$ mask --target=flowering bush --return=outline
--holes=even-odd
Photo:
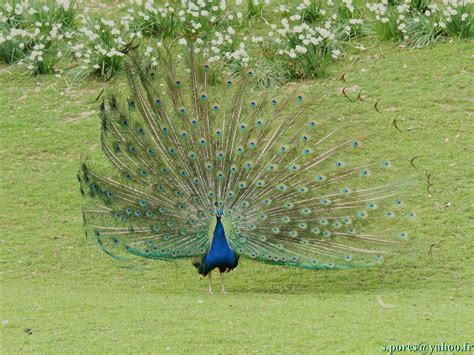
[[[442,11],[445,20],[444,27],[447,34],[452,36],[456,36],[462,38],[470,38],[474,37],[472,26],[474,11],[474,0],[442,0],[445,7]]]
[[[213,30],[217,27],[224,21],[226,8],[226,2],[217,0],[199,0],[193,1],[185,0],[181,0],[181,5],[177,14],[183,31],[186,37],[199,37],[205,39],[212,34]]]
[[[368,9],[374,14],[374,23],[373,27],[376,33],[383,39],[396,39],[410,43],[414,43],[418,47],[425,45],[437,39],[441,36],[455,36],[463,38],[472,38],[473,34],[471,29],[474,1],[470,0],[443,0],[441,5],[433,1],[421,0],[413,0],[395,1],[383,0],[380,2],[367,4]]]
[[[132,6],[127,11],[129,17],[131,29],[135,32],[140,32],[147,36],[162,37],[160,38],[171,37],[177,34],[179,23],[175,9],[176,8],[168,2],[156,6],[154,0],[147,0],[143,3],[142,0],[129,0],[129,2]]]
[[[336,27],[335,31],[337,36],[339,40],[345,40],[360,36],[363,34],[364,15],[362,6],[356,6],[352,0],[343,0],[338,3],[334,4],[333,10],[334,16],[333,14],[332,18],[336,23]]]
[[[25,17],[27,15],[27,3],[23,1],[24,2],[12,3],[7,3],[3,5],[0,5],[0,58],[7,63],[13,63],[24,57],[27,52],[32,48],[32,41],[36,34],[35,31],[24,29]]]
[[[124,55],[123,51],[125,48],[137,34],[132,34],[126,31],[129,25],[128,19],[123,19],[119,22],[102,18],[92,18],[83,16],[81,20],[82,25],[78,30],[76,37],[77,44],[72,44],[71,49],[75,58],[79,63],[79,67],[74,70],[74,77],[84,77],[91,73],[95,73],[103,79],[108,79],[118,70],[122,68]]]
[[[270,0],[247,0],[247,7],[245,13],[245,18],[248,20],[255,18],[259,19],[263,17],[264,10],[266,6],[270,5]],[[237,5],[240,5],[241,1],[236,1]]]
[[[354,34],[350,20],[354,11],[351,0],[335,4],[330,0],[326,5],[331,7],[331,12],[324,8],[322,1],[310,0],[305,0],[292,10],[280,5],[276,10],[281,13],[282,18],[279,25],[271,24],[266,39],[260,43],[264,56],[277,65],[288,78],[315,78],[320,76],[324,73],[329,62],[340,57],[342,53],[341,42]],[[359,22],[355,21],[354,26]]]
[[[78,6],[76,2],[71,2],[64,0],[55,1],[49,1],[45,4],[35,4],[31,5],[26,1],[7,3],[2,10],[0,17],[1,24],[0,48],[0,57],[8,63],[19,61],[20,64],[25,65],[32,74],[43,74],[55,71],[55,65],[61,60],[65,47],[62,41],[72,38]]]
[[[443,37],[452,36],[463,38],[473,38],[472,24],[474,0],[372,0],[368,2],[360,0],[304,0],[296,1],[260,0],[234,0],[231,7],[221,0],[130,0],[118,7],[117,13],[91,16],[83,0],[8,0],[0,6],[0,60],[9,63],[19,63],[34,74],[61,72],[72,67],[71,73],[78,78],[94,73],[107,79],[123,66],[124,50],[132,43],[139,46],[137,52],[151,66],[157,66],[161,46],[193,42],[197,53],[220,71],[224,70],[232,74],[250,66],[255,67],[259,83],[264,86],[281,83],[287,80],[319,77],[324,73],[328,64],[342,56],[346,44],[364,35],[372,33],[385,40],[393,39],[404,45],[422,47]]]

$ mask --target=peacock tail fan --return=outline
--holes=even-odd
[[[338,108],[340,115],[324,116],[319,113],[324,102],[324,95],[307,94],[281,87],[277,92],[254,90],[255,73],[250,69],[237,78],[215,80],[216,72],[190,48],[186,51],[185,70],[177,70],[176,57],[164,53],[158,68],[146,68],[133,56],[127,61],[128,94],[106,96],[100,107],[102,149],[112,166],[106,169],[92,166],[89,160],[84,161],[79,173],[81,189],[87,200],[83,211],[86,229],[97,241],[105,252],[114,256],[132,254],[147,258],[170,259],[205,255],[210,245],[209,231],[215,227],[215,208],[223,209],[227,240],[232,248],[240,257],[277,264],[317,269],[364,267],[381,262],[384,256],[402,253],[414,229],[408,222],[416,217],[408,205],[417,196],[418,178],[404,177],[396,162],[389,159],[372,160],[373,151],[367,149],[364,117],[373,111],[373,103],[356,100],[352,102],[341,96]]]

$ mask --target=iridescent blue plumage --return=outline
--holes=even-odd
[[[224,228],[221,221],[221,217],[217,217],[217,221],[215,229],[213,235],[211,246],[207,254],[203,259],[203,264],[204,270],[203,274],[206,275],[210,271],[216,268],[219,268],[220,272],[225,272],[229,271],[237,266],[238,260],[234,252],[229,245],[226,238]]]
[[[225,230],[221,220],[223,213],[223,209],[218,209],[216,213],[216,223],[210,248],[209,249],[200,262],[195,262],[194,264],[200,274],[205,276],[217,267],[221,273],[228,272],[236,267],[238,263],[238,257],[229,245],[225,234]]]

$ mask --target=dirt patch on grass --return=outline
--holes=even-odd
[[[74,116],[65,116],[62,120],[61,118],[60,122],[65,123],[76,123],[82,120],[95,115],[97,112],[94,110],[88,110],[90,111],[85,111],[81,112]]]

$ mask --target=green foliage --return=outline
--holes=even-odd
[[[325,75],[328,65],[332,62],[331,53],[333,48],[328,38],[317,44],[311,44],[304,46],[308,49],[305,53],[297,52],[295,48],[303,44],[298,34],[289,34],[281,38],[283,46],[276,44],[271,45],[264,43],[261,46],[264,59],[268,62],[273,63],[276,69],[278,74],[281,78],[294,79],[312,79],[321,77]],[[293,53],[291,57],[281,55],[281,47],[286,48]]]
[[[253,0],[247,0],[246,17],[248,19],[260,19],[263,15],[264,5],[263,1],[257,2],[257,3]]]
[[[139,31],[140,32],[147,36],[158,38],[170,38],[174,37],[178,34],[181,23],[178,18],[177,12],[174,8],[174,3],[169,3],[167,2],[158,8],[152,7],[151,8],[143,3],[141,5],[137,5],[132,8],[134,17],[130,25],[131,30],[135,32]]]
[[[15,1],[5,4],[0,10],[4,17],[0,24],[0,34],[5,40],[0,47],[0,58],[7,63],[21,62],[32,75],[51,73],[55,71],[56,64],[61,60],[63,52],[68,50],[65,41],[71,38],[77,24],[79,5],[75,0],[65,4],[60,4],[56,1],[50,0],[45,3],[35,3],[31,5],[24,1]]]
[[[434,25],[433,20],[427,17],[419,16],[415,16],[409,18],[406,23],[406,31],[408,38],[407,43],[411,46],[415,48],[421,48],[426,46],[435,42],[443,35],[443,31],[439,27]]]
[[[426,0],[391,0],[387,2],[355,0],[351,2],[336,0],[330,2],[319,0],[296,2],[273,0],[268,5],[263,1],[246,0],[240,5],[213,0],[204,0],[198,9],[192,1],[171,1],[167,2],[139,1],[90,13],[83,11],[88,3],[74,1],[68,2],[53,0],[8,0],[0,5],[0,60],[7,63],[22,63],[28,72],[35,74],[61,72],[73,67],[72,78],[83,78],[93,73],[103,78],[108,78],[123,67],[119,52],[132,40],[140,52],[145,52],[150,46],[153,52],[158,42],[168,45],[183,37],[187,40],[202,40],[200,47],[207,50],[207,54],[225,65],[225,70],[235,72],[248,65],[263,64],[262,73],[268,69],[268,62],[281,68],[287,66],[280,77],[299,79],[323,76],[329,64],[342,56],[330,54],[335,49],[342,52],[348,42],[354,43],[366,35],[375,34],[380,40],[393,40],[403,45],[419,48],[446,37],[473,38],[474,32],[472,24],[474,5],[460,0],[448,2],[437,2]],[[333,36],[331,40],[321,45],[313,41],[306,53],[290,54],[297,42],[292,36],[281,35],[281,42],[274,44],[273,40],[280,36],[275,29],[282,29],[280,20],[289,20],[290,27],[305,25],[328,30]],[[96,30],[90,23],[104,25],[97,20],[114,21],[115,30],[119,30],[121,34],[112,34],[113,27]],[[229,41],[218,41],[220,33],[226,37],[230,27],[234,30]],[[152,63],[157,60],[152,55],[144,53]],[[280,47],[285,53],[275,52],[274,47]],[[103,53],[99,46],[109,53],[112,49],[112,56]],[[318,33],[312,33],[313,38],[318,38]],[[38,56],[38,48],[43,48]]]
[[[365,10],[362,4],[355,2],[353,7],[349,7],[344,3],[341,2],[335,5],[335,9],[334,12],[337,16],[338,27],[335,32],[338,40],[343,41],[354,38],[363,36],[364,34],[363,24],[364,24],[363,18],[365,17],[364,12]]]
[[[407,2],[408,1],[402,0],[388,0],[388,5],[390,6],[394,6],[403,5],[408,3],[410,10],[413,10],[419,12],[423,12],[427,10],[428,9],[428,5],[432,4],[434,2],[431,0],[411,0]]]
[[[28,21],[31,23],[40,22],[43,26],[50,27],[54,24],[59,25],[62,31],[71,30],[75,29],[77,26],[77,18],[80,10],[79,2],[74,0],[69,0],[67,5],[58,3],[56,0],[49,0],[44,3],[32,3],[31,7],[28,11]],[[29,10],[33,8],[33,11]]]
[[[15,6],[21,2],[19,1],[10,1],[0,5],[0,60],[10,64],[16,62],[25,56],[32,46],[32,37],[35,35],[25,29],[27,21],[25,12],[14,12]]]
[[[372,27],[377,36],[383,40],[400,40],[403,38],[398,26],[399,25],[398,20],[399,15],[397,11],[394,7],[389,7],[386,12],[383,19],[375,21]]]
[[[15,63],[21,59],[31,50],[33,41],[31,34],[29,32],[6,25],[2,26],[2,32],[13,33],[14,35],[2,42],[0,48],[0,60],[6,63],[11,64]]]
[[[308,5],[303,8],[303,9],[298,12],[301,16],[303,21],[309,23],[316,23],[320,21],[323,17],[322,13],[321,15],[321,10],[324,10],[323,1],[321,0],[310,0]]]
[[[71,70],[74,79],[83,78],[91,74],[95,74],[103,80],[107,80],[123,67],[124,53],[122,52],[128,45],[132,45],[134,42],[123,37],[126,32],[121,24],[111,20],[106,21],[99,17],[95,18],[90,18],[86,25],[80,29],[78,33],[79,39],[76,40],[81,44],[72,47],[75,57],[82,63]]]
[[[449,14],[446,18],[446,34],[450,36],[461,38],[474,38],[474,28],[473,24],[474,18],[474,4],[466,2],[454,9],[455,14]]]

